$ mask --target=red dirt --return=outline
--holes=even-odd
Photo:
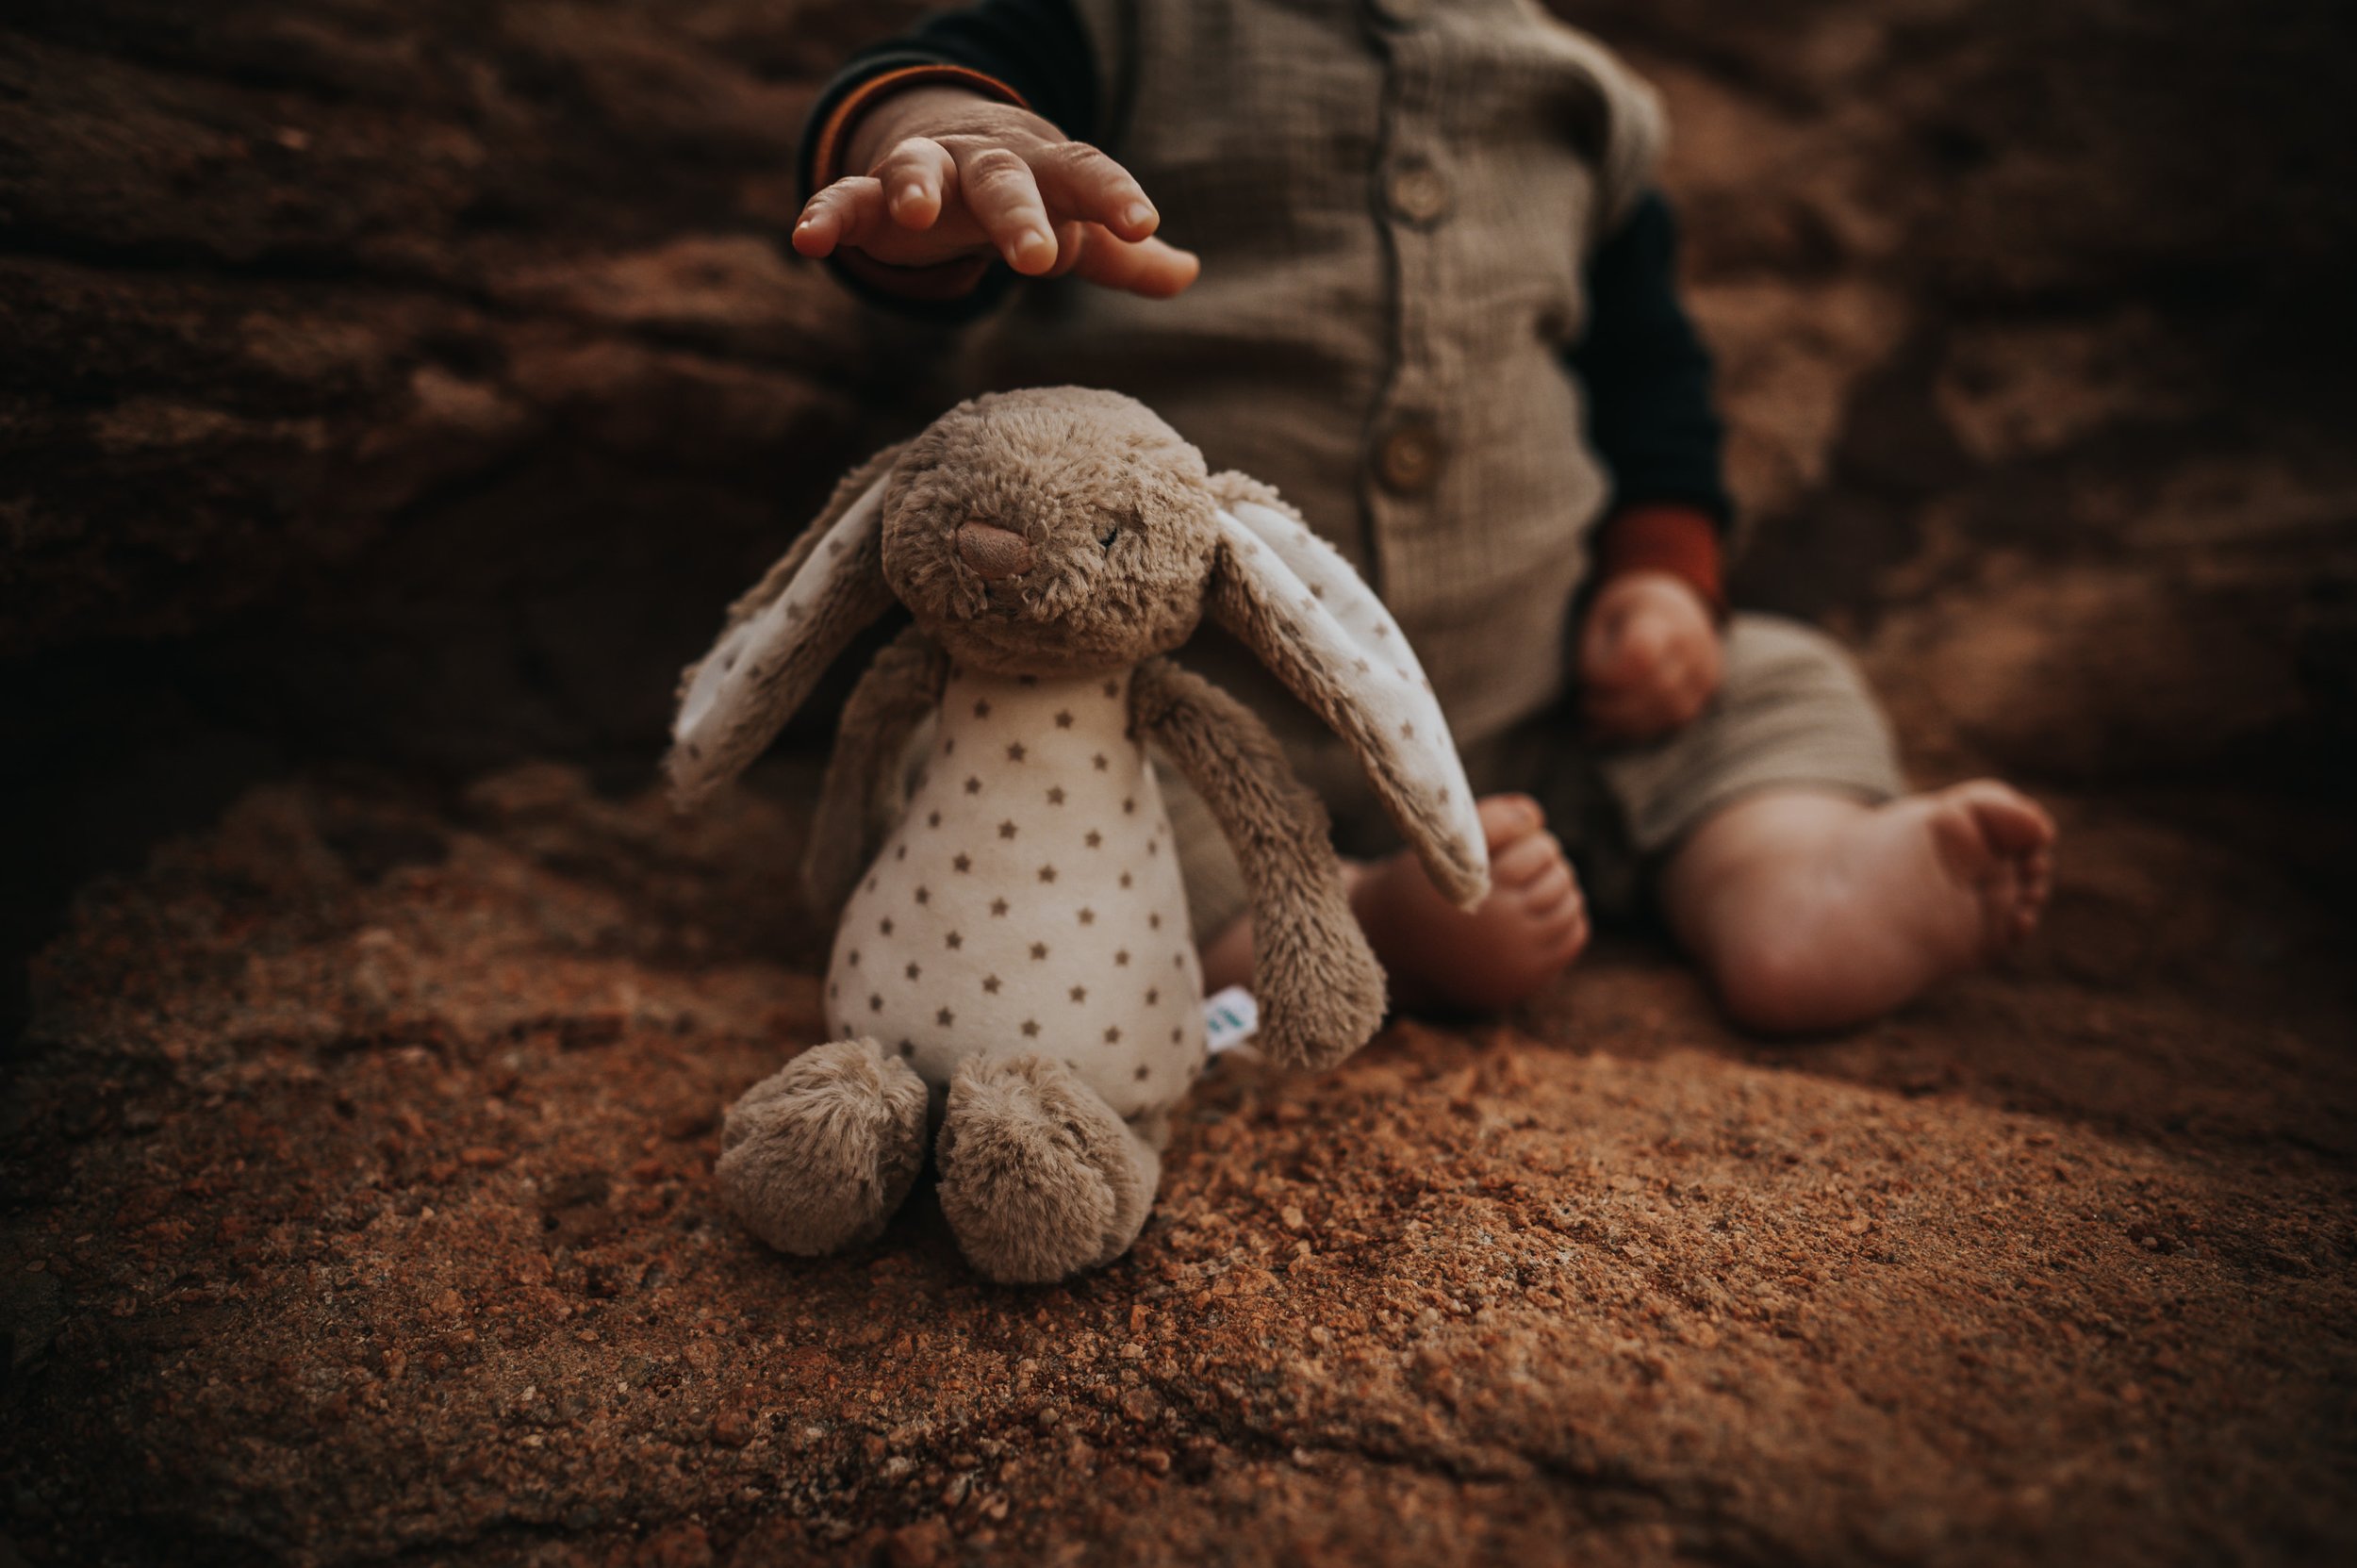
[[[1661,949],[1624,936],[1511,1021],[1398,1028],[1333,1074],[1298,1080],[1223,1062],[1180,1121],[1157,1213],[1132,1255],[1065,1290],[1001,1292],[966,1271],[926,1194],[871,1250],[815,1265],[765,1253],[717,1208],[710,1173],[719,1108],[815,1033],[814,933],[786,898],[806,769],[686,824],[644,797],[678,668],[847,460],[939,412],[921,377],[938,347],[868,321],[783,249],[796,124],[832,62],[910,9],[893,0],[427,2],[32,0],[0,19],[0,1563],[1382,1562],[2284,1563],[2356,1560],[2357,817],[2357,401],[2347,370],[2357,184],[2348,8],[2340,0],[1589,1],[1570,6],[1663,89],[1691,305],[1719,358],[1733,480],[1753,530],[1738,598],[1827,622],[1859,646],[1927,780],[2003,771],[2055,804],[2068,831],[2050,927],[2019,962],[1844,1039],[1769,1044],[1735,1036]]]
[[[2071,842],[2051,936],[2016,972],[1968,981],[1890,1024],[1838,1041],[1767,1046],[1730,1036],[1687,973],[1642,947],[1613,949],[1512,1023],[1444,1030],[1404,1022],[1343,1069],[1308,1079],[1224,1063],[1181,1122],[1155,1218],[1129,1259],[1067,1289],[999,1291],[969,1274],[925,1195],[871,1250],[816,1264],[769,1255],[718,1211],[711,1177],[717,1108],[817,1029],[813,982],[755,953],[795,949],[789,918],[748,891],[793,846],[787,815],[754,799],[693,828],[540,767],[489,781],[446,816],[348,785],[267,789],[136,879],[94,890],[40,969],[41,1055],[10,1111],[8,1301],[19,1330],[7,1455],[16,1545],[35,1560],[610,1562],[962,1560],[1302,1561],[2319,1561],[2357,1548],[2351,1477],[2357,1079],[2332,926],[2278,883],[2175,832],[2066,805]]]

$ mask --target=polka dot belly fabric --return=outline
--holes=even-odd
[[[869,1036],[900,1054],[930,1085],[944,1086],[967,1056],[1036,1053],[1066,1062],[1124,1118],[1152,1114],[1181,1098],[1204,1060],[1200,978],[1169,823],[1143,747],[1129,735],[1129,674],[1065,680],[991,677],[959,669],[948,680],[933,748],[920,768],[904,816],[847,905],[836,939],[827,989],[831,1031],[839,1037]]]

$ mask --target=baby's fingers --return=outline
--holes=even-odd
[[[1032,166],[1039,189],[1059,219],[1076,219],[1099,225],[1121,240],[1135,242],[1148,238],[1159,223],[1159,216],[1142,188],[1124,167],[1095,146],[1069,140],[1033,156]]]
[[[1135,242],[1123,241],[1097,225],[1085,225],[1080,256],[1072,267],[1077,275],[1097,285],[1157,299],[1175,297],[1194,283],[1200,271],[1200,260],[1193,254],[1153,238]]]
[[[794,229],[791,241],[797,253],[814,258],[823,258],[841,246],[855,246],[881,228],[886,220],[883,188],[876,178],[853,175],[834,182],[813,195]]]
[[[989,146],[957,157],[956,176],[967,207],[1011,267],[1022,274],[1040,275],[1053,268],[1058,258],[1058,244],[1049,223],[1047,206],[1029,163],[1004,147]]]
[[[931,229],[957,190],[957,164],[948,150],[931,138],[914,137],[898,143],[873,170],[892,219],[904,228],[918,231]]]

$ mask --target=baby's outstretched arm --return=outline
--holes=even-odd
[[[840,176],[813,194],[799,219],[792,241],[797,252],[816,259],[851,249],[888,268],[932,268],[997,253],[1019,274],[1078,277],[1155,298],[1176,295],[1193,282],[1200,265],[1193,255],[1153,237],[1160,217],[1143,189],[1118,162],[1034,113],[961,87],[926,85],[895,92],[861,114],[846,137]]]

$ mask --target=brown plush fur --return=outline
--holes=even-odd
[[[726,1201],[747,1227],[781,1251],[805,1256],[824,1255],[875,1237],[897,1210],[921,1168],[927,1123],[928,1090],[913,1071],[868,1038],[818,1045],[741,1096],[726,1115],[717,1172]]]
[[[1127,667],[1178,646],[1196,625],[1216,536],[1214,508],[1200,454],[1140,404],[1117,394],[1062,387],[981,397],[952,410],[910,442],[887,487],[882,565],[893,590],[958,662],[995,674],[1053,676]],[[990,523],[1020,535],[1032,550],[1032,566],[1018,579],[986,580],[957,554],[955,530],[965,522]]]
[[[937,1152],[942,1209],[970,1263],[987,1277],[1003,1283],[1045,1283],[1099,1265],[1125,1252],[1142,1228],[1160,1178],[1160,1155],[1063,1064],[1035,1054],[996,1059],[973,1058],[961,1066],[950,1087]]]
[[[837,909],[848,897],[888,826],[875,813],[876,784],[918,722],[937,705],[950,667],[945,654],[920,629],[911,626],[877,655],[846,704],[814,817],[803,865],[803,888],[813,909]]]
[[[1255,934],[1255,987],[1260,1008],[1259,1049],[1280,1064],[1323,1069],[1356,1051],[1379,1027],[1386,1005],[1384,974],[1351,910],[1323,805],[1294,775],[1265,724],[1235,699],[1165,659],[1141,666],[1133,687],[1132,709],[1137,721],[1195,786],[1232,845],[1251,892]]]

